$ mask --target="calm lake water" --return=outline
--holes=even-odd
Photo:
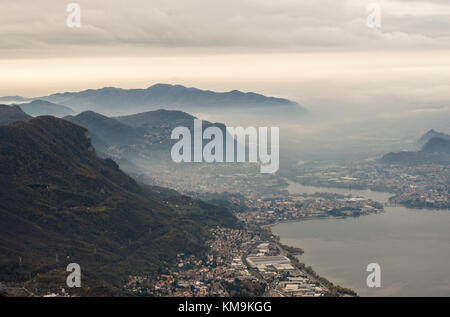
[[[305,252],[300,258],[302,262],[312,266],[317,272],[335,283],[354,289],[361,296],[450,296],[450,210],[409,209],[402,207],[385,207],[385,213],[345,219],[316,219],[292,223],[285,223],[277,225],[272,228],[273,233],[280,236],[283,243],[303,248]],[[366,283],[367,275],[366,266],[373,262],[381,265],[381,288],[367,288]],[[294,193],[335,192],[348,194],[348,190],[314,187],[291,183],[289,190]],[[366,197],[382,202],[386,201],[390,194],[367,191],[352,190],[352,195]]]

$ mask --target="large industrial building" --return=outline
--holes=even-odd
[[[277,256],[262,256],[252,257],[254,256],[247,257],[247,261],[251,267],[256,267],[260,265],[264,265],[285,264],[290,264],[290,260],[287,257],[279,255]]]

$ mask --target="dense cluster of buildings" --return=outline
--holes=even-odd
[[[371,162],[359,162],[349,165],[311,166],[306,166],[299,168],[298,173],[302,176],[297,176],[296,180],[308,185],[369,189],[390,192],[396,194],[391,200],[391,202],[405,205],[409,207],[448,209],[450,208],[450,166],[441,164],[401,165],[392,165],[378,164]]]
[[[158,276],[156,280],[151,280],[144,277],[140,277],[130,276],[126,288],[134,293],[158,296],[229,296],[224,282],[233,282],[236,278],[241,279],[255,279],[250,273],[242,261],[242,257],[249,252],[253,245],[260,240],[259,235],[250,230],[244,230],[224,228],[219,227],[211,230],[211,239],[207,241],[208,253],[201,257],[181,253],[177,255],[177,263],[175,269],[169,273]]]
[[[369,199],[354,197],[342,197],[338,198],[334,195],[312,196],[290,195],[285,194],[279,197],[267,198],[249,199],[247,212],[236,214],[239,219],[250,225],[264,225],[287,221],[294,221],[312,217],[326,217],[333,216],[337,217],[356,216],[380,212],[384,209],[382,205]]]
[[[445,209],[450,209],[450,189],[448,185],[446,188],[442,187],[443,188],[424,189],[418,190],[413,187],[402,192],[394,197],[390,198],[390,202],[396,204],[401,204],[411,208],[422,208]]]
[[[325,296],[327,289],[293,264],[289,258],[283,254],[284,250],[275,243],[262,240],[259,234],[250,230],[231,229],[219,227],[211,230],[212,239],[207,242],[209,250],[202,258],[181,253],[177,257],[177,265],[173,271],[159,275],[155,280],[144,276],[130,276],[125,288],[130,292],[139,295],[162,296],[182,296],[186,297],[201,296],[230,296],[227,286],[238,280],[244,280],[266,285],[263,296]]]

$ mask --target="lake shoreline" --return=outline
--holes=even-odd
[[[283,244],[301,248],[305,251],[300,258],[302,262],[313,267],[320,276],[325,276],[336,285],[344,285],[354,290],[360,296],[450,296],[450,269],[446,263],[450,263],[450,234],[447,230],[450,226],[450,215],[445,209],[411,208],[398,204],[394,206],[387,206],[382,213],[377,213],[380,217],[308,217],[300,219],[276,222],[267,226],[274,235],[278,236]],[[384,286],[380,289],[369,289],[365,284],[365,265],[378,261],[382,267]],[[289,188],[291,192],[300,193],[302,188],[301,184],[296,188]],[[312,188],[308,186],[307,190],[321,192],[322,188]],[[340,221],[349,218],[353,218],[356,221]],[[326,188],[329,194],[334,188]],[[383,198],[391,193],[380,196],[374,195]],[[373,195],[363,197],[373,199]],[[305,220],[322,220],[308,222]]]

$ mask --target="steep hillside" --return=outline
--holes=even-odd
[[[88,137],[87,130],[69,122],[51,117],[39,117],[26,122],[20,122],[0,127],[0,254],[0,281],[26,284],[41,291],[65,287],[65,268],[68,263],[77,263],[81,266],[85,284],[83,288],[71,290],[83,295],[121,294],[122,283],[128,274],[143,272],[153,275],[171,265],[178,252],[202,254],[208,227],[213,225],[236,226],[238,221],[227,210],[185,197],[176,195],[164,198],[150,188],[144,188],[120,170],[115,162],[109,159],[104,160],[97,157]]]

